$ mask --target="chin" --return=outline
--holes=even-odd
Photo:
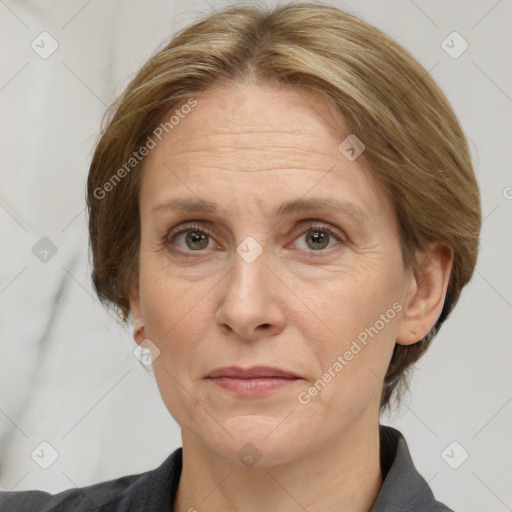
[[[205,443],[209,448],[218,455],[226,459],[229,463],[248,468],[266,468],[293,461],[307,445],[304,428],[300,428],[289,423],[285,424],[282,418],[277,418],[273,416],[256,415],[234,416],[221,424],[227,430],[222,437],[214,436],[213,444]]]

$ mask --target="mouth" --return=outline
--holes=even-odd
[[[240,367],[231,366],[214,370],[207,377],[216,385],[229,392],[242,396],[263,396],[294,384],[303,378],[289,371],[273,367],[267,367],[261,366],[244,369]]]

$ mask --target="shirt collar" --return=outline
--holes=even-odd
[[[380,458],[383,477],[383,483],[370,512],[405,512],[440,511],[451,512],[448,508],[436,501],[428,484],[415,468],[405,440],[401,433],[392,427],[380,425]],[[173,452],[158,468],[143,475],[132,488],[130,494],[137,497],[136,504],[144,508],[145,512],[170,512],[177,490],[182,468],[182,447]]]
[[[443,511],[449,512],[448,508],[436,501],[428,484],[415,468],[405,439],[399,431],[391,427],[380,425],[380,455],[381,465],[384,481],[370,512],[385,512],[398,511],[402,512]]]

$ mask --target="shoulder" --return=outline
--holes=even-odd
[[[134,475],[125,476],[85,487],[66,490],[56,494],[52,494],[38,490],[22,491],[0,491],[0,512],[31,512],[35,511],[44,512],[87,512],[114,511],[118,512],[139,511],[150,511],[159,512],[166,509],[170,503],[171,495],[179,478],[181,471],[181,447],[175,451],[157,469]]]
[[[8,492],[0,491],[0,511],[5,512],[20,512],[40,510],[45,512],[56,511],[70,511],[83,512],[91,510],[97,510],[101,506],[118,502],[131,493],[130,489],[144,474],[124,477],[81,488],[70,489],[56,494],[52,494],[37,490]]]
[[[370,512],[389,512],[399,510],[403,512],[455,512],[435,499],[434,495],[427,482],[415,468],[405,439],[399,431],[391,427],[381,425],[380,430],[381,458],[381,465],[384,479],[382,487]]]

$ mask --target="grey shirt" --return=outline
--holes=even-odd
[[[85,487],[67,490],[53,495],[40,491],[22,491],[0,492],[0,512],[148,512],[172,512],[171,505],[174,501],[182,469],[182,448],[178,448],[156,469],[139,474],[127,476]],[[454,512],[435,499],[427,483],[414,467],[405,439],[398,430],[385,426],[380,426],[380,460],[384,481],[370,512]]]

